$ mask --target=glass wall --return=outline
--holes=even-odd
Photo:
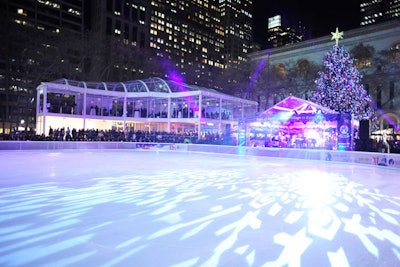
[[[37,87],[37,130],[39,134],[46,134],[50,126],[55,127],[107,130],[111,129],[124,131],[171,132],[195,132],[200,137],[210,133],[217,134],[230,134],[236,128],[238,121],[246,116],[253,117],[257,110],[257,103],[255,102],[219,93],[215,90],[173,83],[174,87],[170,88],[167,82],[159,78],[155,78],[142,81],[132,81],[121,83],[108,83],[104,82],[92,83],[65,80],[65,79],[52,82],[45,82]]]

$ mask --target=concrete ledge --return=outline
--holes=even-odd
[[[391,167],[400,169],[400,154],[388,154],[371,152],[345,151],[302,149],[271,148],[226,146],[218,145],[181,144],[171,143],[147,143],[125,142],[85,142],[35,141],[0,141],[0,150],[45,150],[80,149],[129,149],[152,150],[165,150],[189,152],[201,152],[245,155],[271,157],[275,157],[314,160],[362,164]]]

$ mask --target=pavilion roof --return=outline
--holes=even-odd
[[[284,112],[298,115],[311,114],[315,114],[319,111],[325,114],[339,114],[335,111],[312,102],[307,100],[292,96],[290,96],[271,107],[266,110],[258,116],[262,118],[269,117],[276,115],[276,113],[280,113]]]

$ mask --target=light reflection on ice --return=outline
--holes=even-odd
[[[382,186],[365,184],[355,174],[368,175],[371,167],[357,169],[353,166],[340,165],[340,171],[336,168],[306,161],[285,161],[267,158],[262,159],[225,156],[195,155],[179,157],[175,155],[158,153],[156,159],[148,152],[145,156],[137,154],[122,155],[119,161],[128,160],[110,171],[95,171],[91,174],[63,168],[65,153],[55,153],[52,157],[60,160],[59,165],[53,165],[56,176],[51,181],[43,180],[46,176],[26,177],[26,173],[21,173],[18,179],[25,180],[25,184],[0,183],[0,265],[59,266],[75,265],[84,266],[128,266],[134,262],[138,266],[349,266],[358,262],[377,266],[381,261],[394,266],[400,262],[400,196],[387,193],[386,177],[374,169],[374,176],[381,180]],[[106,154],[74,155],[77,161],[91,161],[91,167],[101,168],[98,163]],[[127,162],[138,163],[131,168]],[[155,161],[148,166],[143,161]],[[67,174],[61,178],[60,173]]]

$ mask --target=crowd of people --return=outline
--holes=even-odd
[[[206,144],[229,145],[236,145],[233,141],[231,137],[209,132],[201,135],[201,138],[198,137],[198,133],[193,131],[176,133],[166,132],[147,132],[138,130],[136,131],[102,130],[96,129],[80,129],[60,128],[54,129],[50,128],[48,135],[38,135],[34,132],[28,131],[16,131],[9,134],[0,134],[0,140],[28,141],[88,141],[119,142],[143,142],[166,143],[189,143]]]
[[[137,131],[102,130],[96,129],[80,129],[60,128],[54,129],[50,128],[48,135],[39,135],[32,131],[14,131],[9,134],[0,134],[0,140],[17,141],[79,141],[90,142],[94,141],[111,142],[140,142],[163,143],[184,143],[203,144],[226,145],[237,145],[236,139],[231,136],[221,135],[217,133],[208,132],[200,135],[200,139],[197,132],[193,131],[175,133],[167,132],[149,132],[137,130]],[[371,143],[368,147],[368,151],[384,152],[389,153],[400,153],[400,144],[397,139],[384,142],[374,141],[371,138]],[[357,148],[357,141],[355,150],[361,150]]]

